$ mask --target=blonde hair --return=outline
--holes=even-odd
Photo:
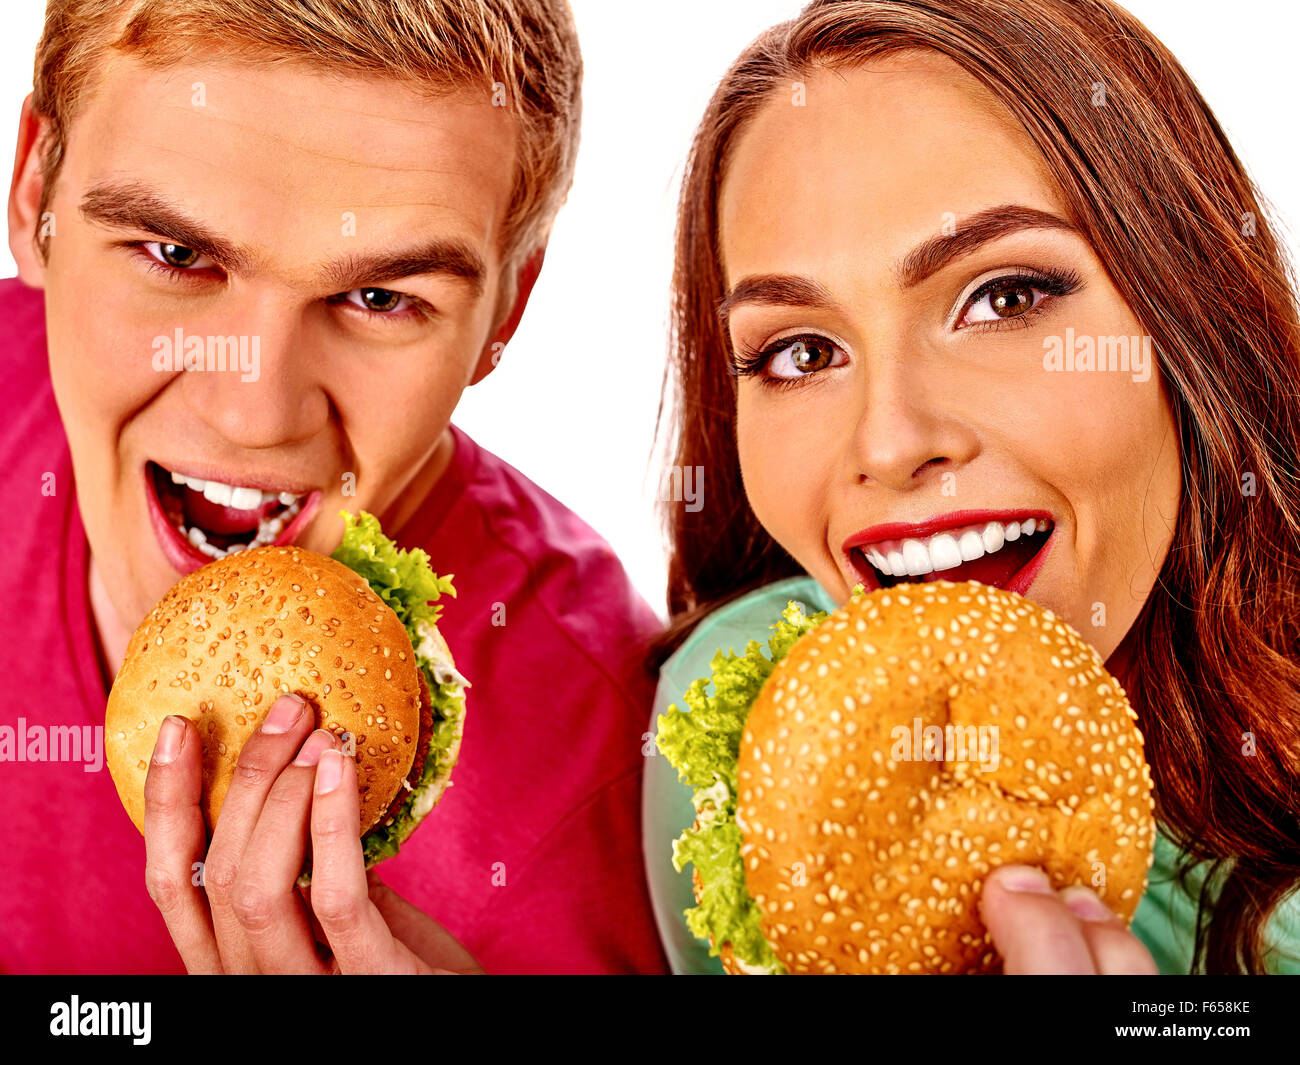
[[[93,90],[95,76],[108,52],[127,55],[159,68],[170,66],[198,53],[252,62],[304,62],[319,70],[388,77],[434,96],[480,87],[486,98],[503,99],[517,120],[516,176],[500,239],[504,259],[511,265],[544,244],[571,183],[579,139],[582,60],[568,0],[48,0],[43,34],[35,56],[33,108],[51,124],[39,152],[44,185],[40,213],[45,211],[61,166],[70,123]]]

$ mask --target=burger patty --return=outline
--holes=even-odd
[[[420,721],[415,758],[405,781],[413,789],[418,787],[426,762],[434,721],[434,714],[431,696],[423,668],[419,668],[417,662],[417,672],[421,696]],[[397,794],[375,827],[380,828],[390,825],[413,792],[404,787],[399,787]]]

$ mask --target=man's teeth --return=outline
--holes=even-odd
[[[1046,520],[1029,518],[1018,522],[989,522],[945,531],[924,539],[888,540],[863,547],[862,552],[875,568],[890,576],[920,576],[932,572],[948,570],[1000,550],[1006,543],[1047,530],[1051,524]]]
[[[173,472],[169,473],[173,483],[183,485],[199,493],[215,504],[243,510],[257,510],[269,502],[277,502],[285,506],[291,506],[301,498],[289,492],[269,492],[250,487],[234,486],[216,481],[206,481]]]
[[[295,502],[283,511],[271,517],[261,519],[256,535],[248,543],[236,543],[225,549],[207,542],[206,535],[201,528],[196,527],[186,528],[183,523],[173,516],[172,520],[177,524],[182,536],[186,537],[193,547],[212,558],[216,559],[247,549],[271,545],[286,526],[294,520],[301,508],[300,502]]]
[[[172,481],[200,493],[208,500],[219,505],[242,510],[260,510],[267,502],[277,502],[286,508],[277,513],[260,518],[256,534],[247,543],[235,543],[224,549],[208,542],[205,532],[199,527],[186,528],[183,513],[168,507],[167,516],[194,548],[211,558],[218,559],[243,550],[271,545],[287,525],[293,521],[300,511],[302,498],[290,492],[266,492],[253,488],[229,485],[214,481],[205,481],[169,471]]]

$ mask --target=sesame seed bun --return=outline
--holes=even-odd
[[[759,910],[763,935],[790,973],[984,973],[1001,971],[1001,962],[977,913],[985,876],[1001,864],[1021,863],[1043,867],[1057,890],[1073,883],[1091,886],[1115,914],[1130,922],[1144,890],[1154,835],[1152,784],[1134,711],[1095,650],[1058,617],[1021,596],[976,582],[954,583],[940,580],[875,591],[852,600],[799,640],[773,670],[747,718],[739,752],[737,814],[747,888]]]
[[[123,806],[143,832],[145,779],[161,722],[172,713],[194,721],[203,745],[203,810],[209,829],[215,825],[243,745],[261,724],[279,693],[297,693],[310,703],[317,727],[354,740],[363,837],[418,780],[432,719],[428,692],[403,622],[358,573],[332,559],[294,546],[257,548],[222,558],[184,577],[164,596],[133,635],[109,698],[105,724],[106,760]]]

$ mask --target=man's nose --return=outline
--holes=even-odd
[[[302,317],[275,301],[251,295],[236,307],[224,306],[221,314],[195,321],[185,328],[186,365],[196,367],[184,373],[181,385],[186,405],[218,434],[235,447],[256,450],[301,443],[319,432],[329,420],[329,400],[310,351],[311,339]]]

